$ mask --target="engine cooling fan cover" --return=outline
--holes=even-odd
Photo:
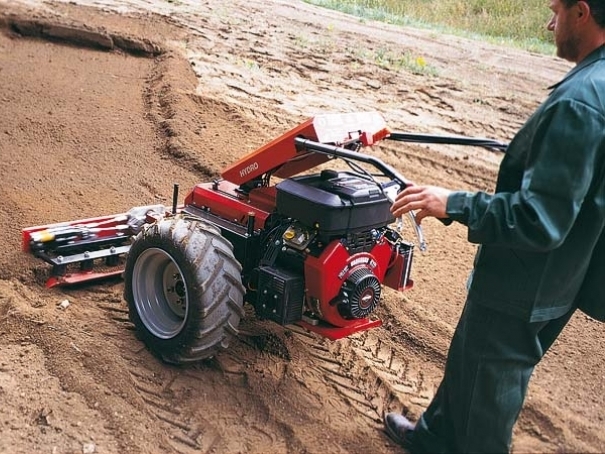
[[[340,300],[338,307],[340,315],[348,319],[360,319],[365,318],[375,310],[380,299],[381,293],[381,284],[377,277],[367,268],[362,268],[353,272],[344,282],[339,296]]]

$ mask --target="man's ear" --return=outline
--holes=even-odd
[[[589,4],[585,1],[581,0],[579,0],[576,5],[578,10],[578,20],[582,23],[590,19],[591,15],[590,14],[590,8]]]

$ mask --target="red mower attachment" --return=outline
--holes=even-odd
[[[123,258],[130,248],[131,239],[145,223],[153,222],[166,213],[165,207],[161,205],[135,207],[126,213],[32,227],[22,229],[22,250],[52,265],[50,276],[46,282],[46,287],[50,288],[61,285],[72,285],[117,276],[123,272]]]

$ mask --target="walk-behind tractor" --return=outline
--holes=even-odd
[[[501,149],[505,145],[486,139],[421,135],[391,132],[378,112],[317,115],[245,157],[222,172],[221,178],[194,186],[179,205],[178,184],[174,187],[172,207],[161,205],[137,207],[123,214],[28,228],[22,232],[23,249],[53,266],[46,286],[69,285],[121,274],[124,279],[124,297],[128,304],[130,318],[145,345],[167,362],[183,363],[207,359],[229,345],[244,314],[244,304],[252,305],[257,316],[283,325],[296,324],[333,340],[380,325],[381,321],[372,317],[380,301],[383,285],[402,292],[414,285],[410,277],[414,247],[425,248],[421,230],[412,219],[405,223],[415,235],[415,244],[401,236],[401,220],[395,220],[389,209],[394,198],[408,183],[404,177],[384,162],[359,151],[384,139],[415,142],[468,144]],[[338,159],[346,170],[324,167]]]

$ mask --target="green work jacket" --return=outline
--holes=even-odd
[[[576,306],[597,319],[605,319],[605,112],[605,47],[600,47],[572,69],[562,81],[552,87],[548,97],[513,138],[501,163],[494,194],[479,192],[453,192],[447,200],[447,213],[450,218],[467,226],[469,242],[480,244],[469,288],[469,299],[532,322],[557,318]]]

